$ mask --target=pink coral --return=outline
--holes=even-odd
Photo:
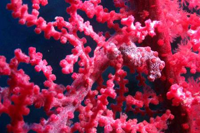
[[[6,75],[9,77],[8,82],[8,87],[0,87],[0,114],[6,113],[11,118],[11,122],[7,127],[8,132],[22,133],[27,132],[32,130],[40,133],[70,133],[78,131],[80,132],[95,133],[99,127],[103,127],[105,133],[114,132],[120,133],[129,132],[134,133],[138,132],[145,133],[176,132],[188,132],[195,133],[200,131],[199,127],[200,119],[198,111],[200,102],[199,85],[199,79],[195,80],[192,78],[188,79],[183,76],[189,68],[191,74],[197,74],[200,70],[199,45],[200,47],[199,36],[199,16],[183,10],[187,6],[185,3],[189,2],[189,9],[199,9],[199,4],[193,1],[157,0],[113,0],[115,6],[119,11],[110,10],[101,6],[101,0],[64,0],[70,5],[66,11],[70,16],[67,20],[59,16],[55,17],[55,21],[47,22],[44,18],[40,16],[40,6],[47,6],[48,0],[32,0],[32,10],[29,14],[28,5],[24,4],[22,0],[13,0],[7,5],[7,9],[12,11],[12,16],[19,19],[20,24],[29,26],[36,26],[34,31],[38,34],[43,32],[46,39],[54,38],[64,44],[70,43],[73,47],[71,54],[67,55],[65,59],[61,60],[60,64],[63,74],[72,74],[73,84],[65,86],[56,83],[56,76],[53,72],[53,69],[43,57],[42,53],[36,52],[36,48],[30,47],[27,55],[17,48],[14,53],[15,55],[7,64],[5,56],[0,56],[0,75]],[[25,63],[34,66],[36,72],[42,72],[46,79],[43,85],[48,89],[43,89],[38,85],[30,81],[30,77],[23,70],[19,68],[20,63]],[[43,108],[49,117],[46,119],[42,118],[39,123],[27,124],[23,117],[30,113],[29,105],[33,105],[37,108]],[[112,36],[110,33],[95,32],[90,21],[86,21],[77,11],[83,11],[91,19],[95,17],[98,23],[106,23],[107,27],[116,31]],[[131,73],[138,73],[137,77],[138,85],[142,87],[142,91],[135,90],[134,94],[129,94],[132,88],[128,88],[127,85],[130,79],[126,79],[128,74],[124,67],[129,67]],[[97,45],[94,50],[89,46],[85,46],[87,39],[79,37],[78,32],[90,37],[95,41]],[[114,74],[108,74],[108,79],[105,86],[103,75],[104,71],[110,67],[115,69]],[[129,118],[130,111],[133,114],[148,115],[148,120],[139,121],[139,118]],[[179,36],[182,40],[177,49],[173,51],[175,38]],[[74,123],[75,112],[79,113],[78,117],[79,121]],[[163,105],[163,108],[155,109],[150,106]],[[74,70],[76,62],[79,66],[78,72]],[[96,88],[92,89],[95,83],[98,84]],[[148,85],[153,82],[155,87]],[[116,102],[112,103],[110,99]],[[93,52],[92,56],[89,54]]]

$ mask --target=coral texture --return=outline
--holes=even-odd
[[[103,2],[107,3],[103,0],[66,0],[68,17],[56,16],[54,21],[47,21],[40,13],[41,8],[48,5],[48,0],[32,0],[30,4],[25,4],[25,0],[10,0],[6,8],[12,12],[12,17],[18,19],[20,24],[29,27],[33,26],[36,34],[42,33],[46,39],[54,39],[65,45],[72,45],[71,53],[67,53],[66,57],[60,61],[61,70],[63,74],[71,74],[74,83],[67,85],[56,83],[57,76],[53,72],[53,67],[43,58],[43,54],[39,52],[33,47],[29,47],[28,55],[19,48],[14,51],[14,57],[8,62],[5,56],[0,56],[0,76],[8,76],[7,87],[0,86],[0,115],[7,114],[10,118],[10,122],[7,126],[7,131],[12,133],[25,133],[31,131],[42,133],[71,133],[75,132],[86,133],[94,133],[98,132],[113,133],[160,133],[164,132],[175,133],[200,133],[200,84],[198,74],[200,71],[200,18],[198,14],[200,3],[196,0],[113,0],[113,4],[114,10],[104,7]],[[34,67],[35,72],[42,73],[46,79],[43,83],[44,87],[31,81],[32,77],[27,74],[25,70],[21,69],[21,64],[28,64]],[[48,118],[41,118],[40,122],[28,122],[24,119],[33,109],[44,109]],[[106,25],[107,31],[95,31],[94,28],[102,24]],[[129,85],[133,80],[127,75],[131,75],[135,80],[134,87]],[[111,67],[114,72],[108,72],[106,78],[104,72]],[[95,44],[86,45],[90,37]]]

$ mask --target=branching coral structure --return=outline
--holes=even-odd
[[[28,55],[19,48],[14,51],[14,57],[8,62],[5,56],[0,55],[0,76],[8,76],[7,87],[0,87],[0,115],[7,114],[11,120],[7,127],[7,131],[13,133],[26,133],[30,131],[41,133],[72,133],[76,132],[85,133],[94,133],[98,132],[113,133],[181,133],[200,133],[200,84],[198,75],[200,71],[200,57],[199,53],[200,49],[200,18],[198,14],[200,2],[193,0],[113,0],[113,5],[116,10],[111,10],[103,6],[103,0],[64,0],[69,5],[66,10],[68,18],[56,16],[54,21],[48,22],[45,18],[40,15],[40,7],[48,5],[48,0],[31,0],[31,6],[24,3],[24,0],[12,0],[7,5],[7,9],[11,11],[13,18],[19,19],[19,24],[29,27],[33,26],[36,34],[43,33],[46,39],[52,38],[65,45],[72,45],[71,53],[67,53],[66,57],[60,61],[61,70],[63,74],[71,74],[74,83],[65,86],[56,82],[56,74],[53,73],[53,67],[49,65],[47,60],[43,59],[43,54],[36,51],[35,47],[29,47]],[[35,68],[35,72],[42,73],[46,79],[43,84],[44,88],[29,80],[32,78],[27,74],[25,70],[19,68],[20,64],[28,64]],[[23,118],[29,114],[31,110],[30,105],[38,109],[43,108],[48,118],[41,118],[40,122],[29,123]],[[94,18],[98,24],[105,24],[108,29],[112,29],[115,32],[105,31],[95,31],[92,22]],[[127,86],[131,80],[127,75],[135,75],[135,87]],[[86,46],[88,36],[97,44],[89,44],[92,46]],[[108,72],[106,79],[104,73],[110,66],[115,73]],[[81,15],[80,11],[85,13],[87,20]],[[74,68],[77,63],[79,67],[77,71]],[[81,32],[85,37],[80,37]],[[189,77],[184,75],[189,73]]]

